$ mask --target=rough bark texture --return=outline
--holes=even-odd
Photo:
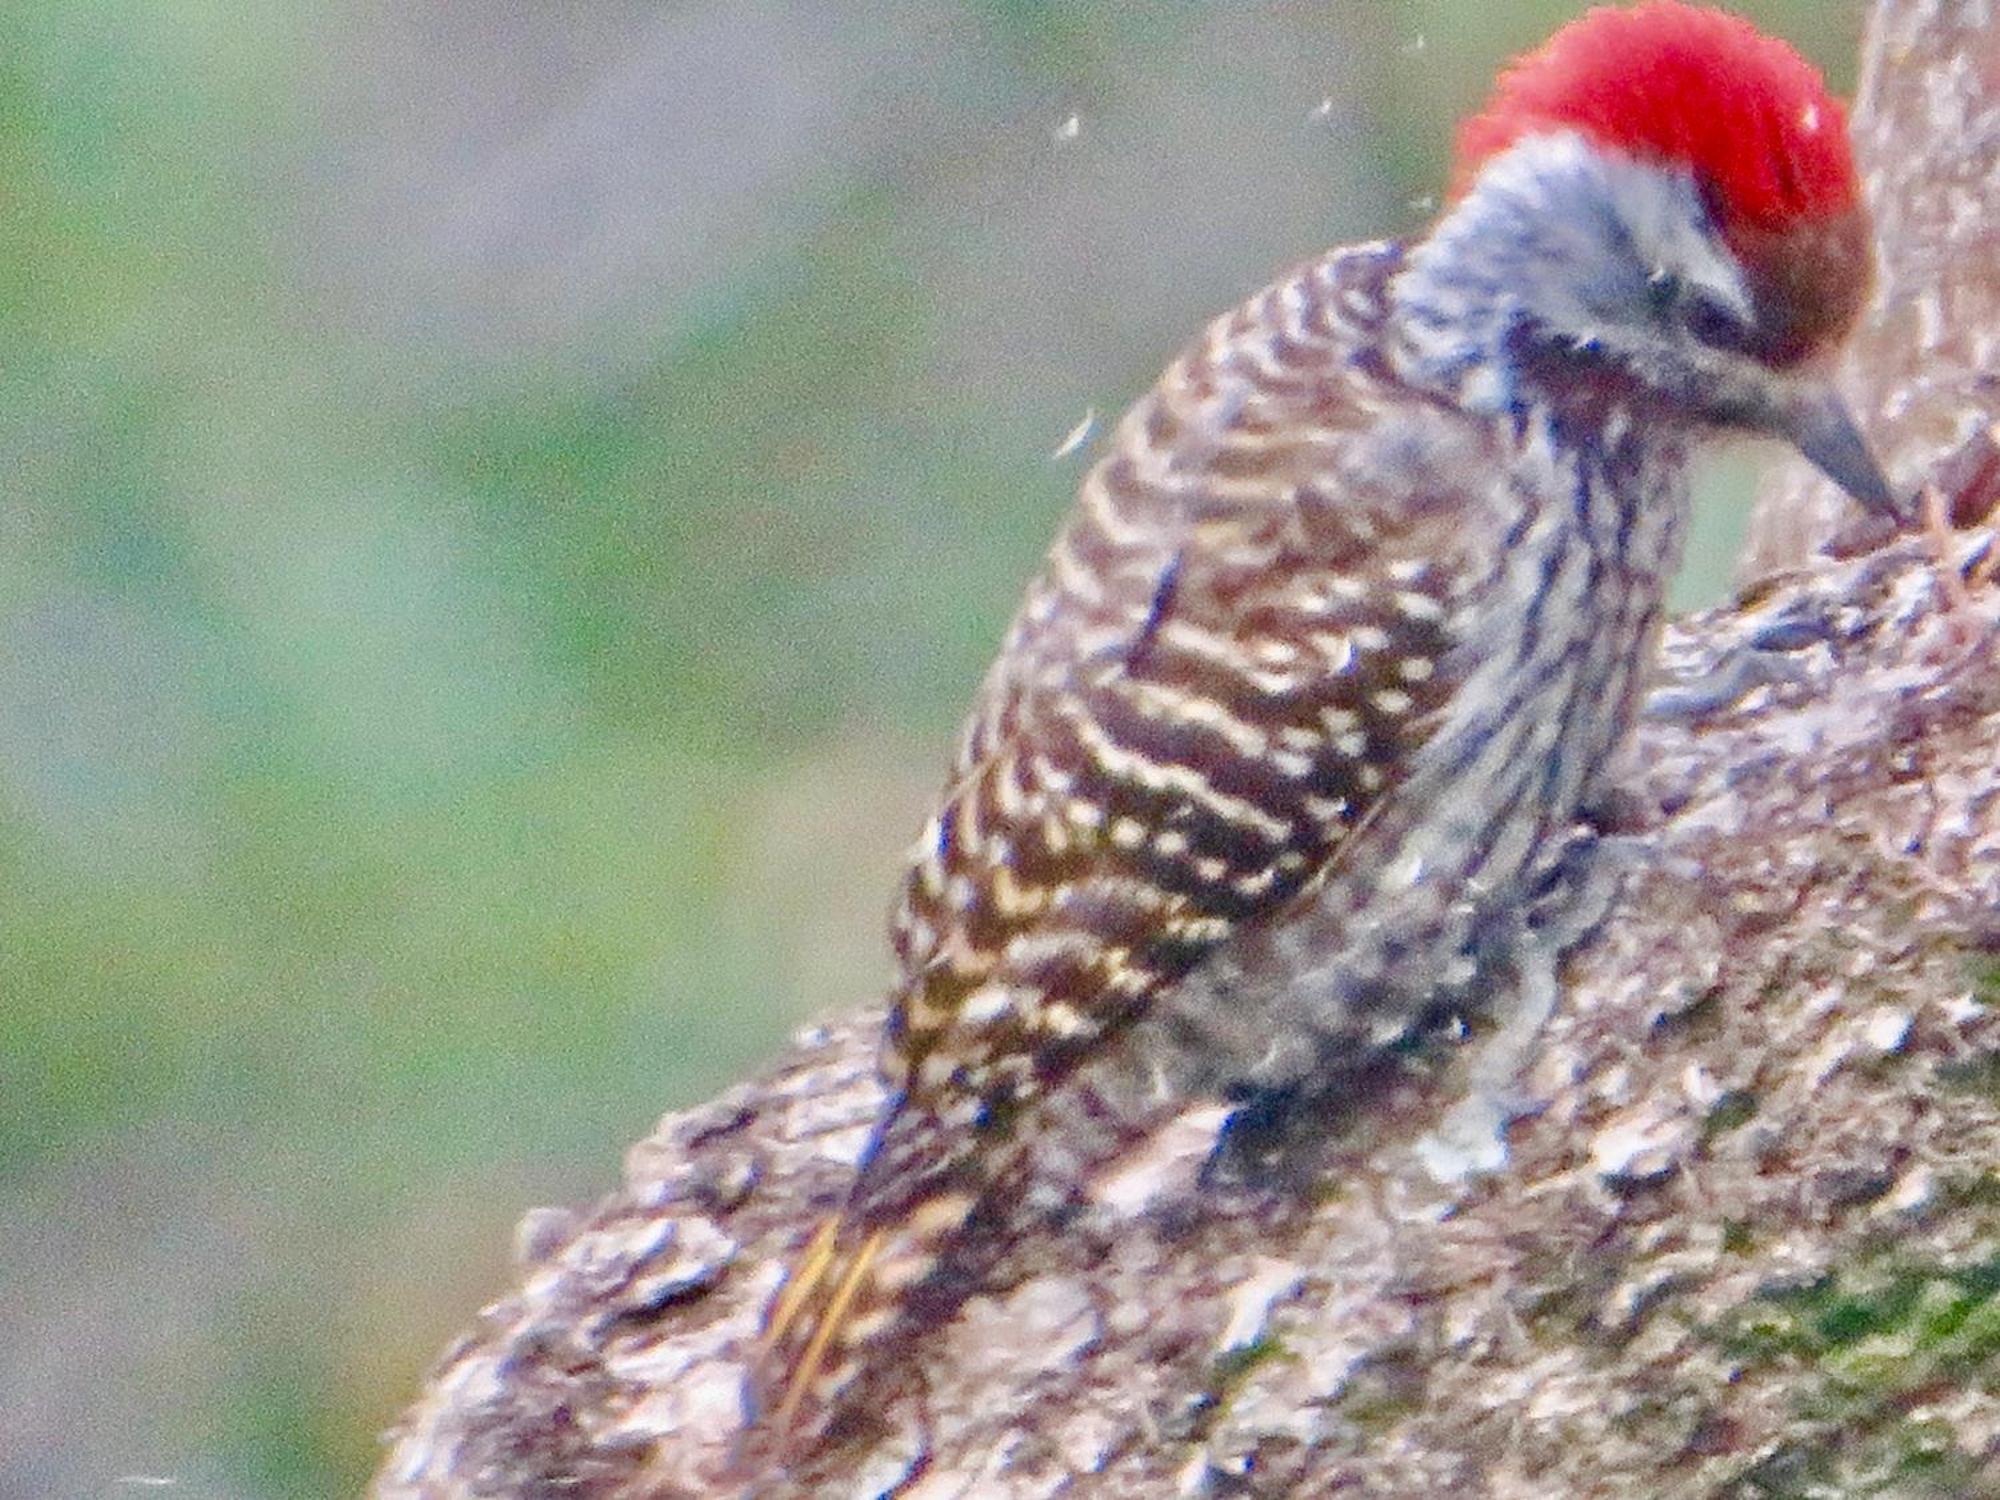
[[[1933,478],[1940,453],[1963,449],[2000,417],[2000,24],[1994,0],[1881,0],[1872,9],[1852,130],[1876,224],[1880,271],[1875,297],[1843,360],[1842,386],[1859,399],[1857,415],[1891,478],[1908,489]],[[1787,463],[1767,487],[1754,517],[1742,570],[1746,578],[1802,564],[1852,518],[1852,504],[1802,462]],[[1944,482],[1950,492],[1978,491],[1966,509],[1989,497],[2000,480],[1988,472],[1982,484]],[[1990,464],[2000,452],[1989,439],[1980,455]]]
[[[1025,1232],[996,1279],[927,1350],[874,1428],[754,1486],[757,1495],[1051,1496],[2000,1496],[2000,708],[1992,532],[1956,536],[1948,568],[1973,580],[1956,604],[1925,541],[1780,576],[1670,634],[1663,667],[1677,714],[1643,729],[1632,788],[1659,812],[1616,913],[1579,959],[1527,1087],[1542,1107],[1513,1126],[1502,1172],[1457,1188],[1427,1178],[1414,1149],[1454,1100],[1459,1057],[1409,1070],[1344,1131],[1314,1191],[1192,1195],[1183,1184],[1206,1150],[1215,1111],[1191,1110],[1063,1233]],[[737,1430],[743,1355],[787,1258],[845,1178],[877,1105],[872,1015],[809,1034],[775,1072],[662,1124],[629,1154],[625,1189],[585,1212],[535,1214],[523,1228],[520,1282],[445,1357],[402,1424],[373,1492],[382,1500],[561,1496],[600,1500],[738,1493],[719,1479]],[[1886,298],[1855,372],[1903,479],[1929,478],[1980,510],[2000,316],[1990,254],[1996,56],[1984,2],[1891,1],[1875,17],[1859,135],[1885,215]],[[1796,553],[1832,532],[1832,513],[1797,499],[1770,502],[1758,546]]]

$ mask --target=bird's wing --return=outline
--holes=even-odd
[[[883,1069],[909,1107],[1007,1112],[1051,1085],[1238,927],[1283,904],[1314,877],[1347,831],[1391,785],[1449,694],[1454,600],[1446,592],[1467,543],[1463,496],[1431,494],[1490,433],[1412,397],[1371,354],[1391,252],[1377,248],[1316,261],[1216,322],[1119,425],[1111,452],[1092,469],[968,721],[958,772],[914,852],[893,928],[904,977],[892,1004]],[[1491,452],[1471,472],[1496,473]]]

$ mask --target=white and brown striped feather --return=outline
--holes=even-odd
[[[1121,422],[1019,613],[967,723],[952,781],[914,856],[893,931],[903,974],[884,1051],[884,1072],[912,1110],[970,1096],[992,1109],[1017,1105],[1051,1085],[1232,931],[1295,896],[1408,762],[1449,692],[1454,580],[1462,577],[1458,506],[1414,498],[1383,473],[1385,421],[1413,398],[1370,354],[1379,340],[1384,272],[1395,252],[1379,247],[1317,260],[1214,323]]]

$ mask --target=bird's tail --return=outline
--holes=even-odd
[[[781,1442],[791,1443],[838,1409],[843,1393],[870,1369],[870,1353],[891,1338],[908,1317],[907,1295],[929,1279],[974,1206],[970,1194],[947,1192],[930,1196],[892,1217],[846,1211],[827,1218],[815,1231],[771,1304],[752,1369],[752,1417],[757,1426]]]

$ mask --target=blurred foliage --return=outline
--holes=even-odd
[[[957,307],[933,272],[965,252],[927,222],[968,170],[1152,71],[1189,67],[1219,4],[988,0],[856,25],[858,52],[928,14],[941,71],[919,80],[924,130],[761,189],[782,211],[692,279],[635,286],[582,311],[540,307],[534,339],[464,302],[425,323],[395,288],[425,274],[415,228],[352,187],[410,145],[376,75],[477,75],[464,30],[530,26],[531,7],[406,7],[42,0],[0,21],[0,1059],[0,1494],[107,1493],[116,1474],[165,1473],[193,1495],[351,1494],[428,1353],[501,1283],[504,1225],[537,1194],[581,1198],[610,1184],[620,1144],[769,1053],[807,1005],[864,999],[883,972],[872,920],[954,719],[1075,476],[1047,459],[1081,389],[1106,410],[1139,388],[1190,311],[1104,304],[1092,317],[1131,334],[1102,369],[1001,396],[944,381]],[[1330,0],[1266,8],[1348,57],[1349,169],[1413,203],[1441,174],[1450,115],[1476,98],[1494,63],[1579,5]],[[706,7],[557,7],[548,47],[596,45],[613,72],[620,36]],[[1850,8],[1779,0],[1743,8],[1800,39],[1845,82]],[[1193,308],[1218,307],[1309,242],[1219,264]],[[1304,119],[1312,99],[1262,98],[1245,62],[1241,111]],[[1705,531],[1695,593],[1719,591],[1727,527]],[[531,115],[538,76],[478,78]],[[434,271],[441,283],[493,269],[475,258]],[[889,52],[854,61],[860,78],[900,66]],[[1739,508],[1747,469],[1719,483]]]

